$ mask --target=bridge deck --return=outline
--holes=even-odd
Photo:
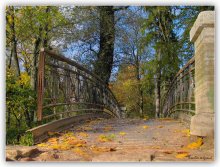
[[[188,125],[177,120],[167,119],[150,120],[130,119],[101,119],[89,121],[81,125],[73,127],[66,132],[59,133],[43,143],[37,146],[29,147],[28,149],[38,148],[27,157],[23,156],[17,156],[17,160],[22,161],[30,160],[37,161],[106,161],[110,162],[115,161],[191,161],[212,161],[214,156],[214,151],[213,147],[208,140],[203,140],[204,144],[200,147],[196,149],[190,149],[185,147],[197,139],[195,137],[189,136],[188,129]],[[9,155],[16,147],[7,146],[7,157],[11,158]],[[183,158],[177,158],[176,155],[188,155]],[[18,146],[16,149],[25,150],[25,147]],[[75,139],[78,141],[74,143]]]

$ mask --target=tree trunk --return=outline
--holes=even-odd
[[[114,48],[115,30],[114,11],[113,6],[101,6],[97,8],[99,9],[100,22],[100,48],[97,56],[97,60],[94,65],[94,72],[107,84],[108,84],[111,73],[113,62]]]
[[[31,86],[33,90],[36,90],[37,84],[37,63],[39,51],[40,48],[38,47],[40,47],[41,39],[40,35],[39,35],[36,40],[35,42],[34,51],[32,65],[31,80]],[[40,31],[41,33],[41,28]]]
[[[15,17],[14,12],[15,14],[14,8],[15,7],[11,6],[9,8],[11,15],[12,22],[10,26],[11,27],[12,35],[12,54],[13,56],[11,57],[14,57],[16,71],[16,75],[19,76],[20,76],[20,70],[18,57],[17,52],[17,42],[15,28]]]
[[[144,104],[143,97],[143,92],[144,91],[140,90],[140,100],[139,104],[140,102],[140,107],[139,111],[141,118],[143,115]]]
[[[46,10],[45,11],[47,17],[47,22],[44,28],[45,34],[43,41],[43,47],[47,48],[48,46],[48,38],[49,24],[50,20],[48,18],[49,18],[50,6],[47,6]]]
[[[156,76],[155,74],[155,108],[156,106],[155,118],[159,118],[160,116],[160,80],[161,78],[159,73],[158,72]]]
[[[138,90],[138,99],[139,113],[142,118],[143,115],[143,90],[142,92],[141,88],[140,77],[141,79],[140,72],[140,63],[139,56],[137,55],[135,56],[136,58],[135,66],[136,70],[136,75]]]
[[[11,67],[13,54],[13,53],[12,49],[9,57],[8,67],[10,70]]]
[[[159,48],[157,56],[157,63],[158,61],[156,72],[157,70],[155,77],[155,105],[156,107],[155,118],[159,118],[160,116],[160,104],[161,92],[160,88],[161,84],[161,52]]]

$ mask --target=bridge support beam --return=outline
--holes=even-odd
[[[203,136],[210,136],[214,135],[214,77],[214,44],[215,32],[214,28],[215,22],[215,11],[204,11],[199,14],[190,32],[190,41],[194,42],[195,50],[195,100],[196,106],[195,115],[191,118],[191,122],[190,129],[192,135]]]

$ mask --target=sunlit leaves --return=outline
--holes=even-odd
[[[90,151],[91,149],[94,153],[98,153],[107,152],[116,151],[116,148],[114,147],[100,147],[93,145],[90,147]]]
[[[182,134],[183,132],[188,138],[190,135],[190,130],[188,129],[184,129],[186,130],[182,130]]]
[[[83,156],[87,156],[87,153],[81,149],[79,148],[74,148],[72,151],[77,154]]]
[[[88,136],[88,134],[84,132],[80,132],[79,135],[79,136],[87,138]]]
[[[115,135],[113,134],[106,135],[103,134],[99,135],[98,140],[98,141],[103,142],[109,142],[114,140],[115,139]]]
[[[196,149],[201,148],[199,147],[203,145],[203,139],[202,138],[198,138],[197,141],[194,142],[187,145],[187,148],[192,149]]]
[[[45,143],[41,143],[36,146],[41,147],[47,147],[49,145]]]
[[[158,128],[162,128],[165,127],[161,125],[159,126],[158,127]]]
[[[119,135],[124,136],[128,133],[123,132],[119,132]]]
[[[141,127],[144,129],[148,129],[150,127],[146,125],[145,125]]]
[[[190,155],[186,152],[184,153],[180,153],[175,156],[176,158],[181,159],[188,157]]]

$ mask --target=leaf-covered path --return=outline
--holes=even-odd
[[[124,162],[133,161],[137,162],[140,161],[209,161],[213,160],[214,154],[214,146],[212,145],[213,141],[196,137],[190,136],[188,125],[177,120],[169,119],[153,119],[149,120],[131,119],[104,119],[100,118],[100,119],[89,121],[83,124],[73,127],[67,131],[58,133],[49,132],[50,138],[46,141],[33,147],[11,146],[7,146],[6,151],[7,160],[30,161],[86,161],[105,162],[126,161]]]

